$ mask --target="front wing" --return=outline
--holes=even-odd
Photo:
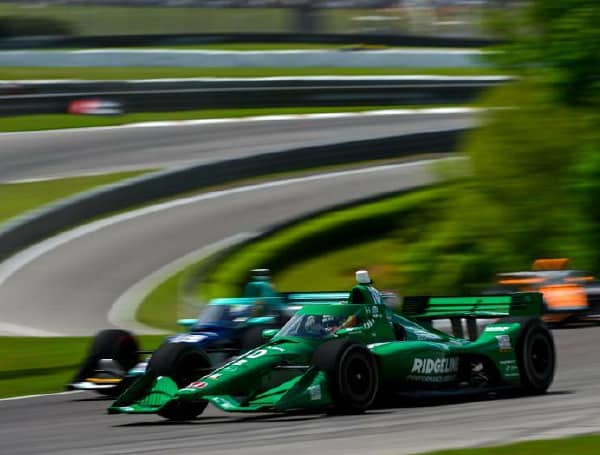
[[[327,379],[324,373],[311,366],[305,373],[283,383],[278,386],[263,392],[247,400],[227,395],[208,395],[202,397],[223,411],[232,412],[283,412],[297,410],[313,410],[326,408],[332,405],[332,400],[328,390]],[[188,388],[178,389],[176,383],[170,377],[162,376],[155,379],[146,374],[135,383],[109,407],[108,412],[112,414],[119,413],[157,413],[173,400],[189,400],[193,401],[198,399],[197,389],[192,387]]]

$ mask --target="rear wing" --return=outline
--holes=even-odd
[[[283,293],[281,294],[287,303],[291,305],[299,305],[319,303],[345,303],[348,301],[349,293],[347,292],[297,292]]]
[[[476,319],[489,318],[496,318],[510,316],[538,316],[542,314],[543,306],[542,294],[537,292],[524,292],[507,295],[464,297],[431,297],[427,296],[411,297],[406,297],[403,302],[401,314],[412,319],[427,321],[437,319],[460,318]]]

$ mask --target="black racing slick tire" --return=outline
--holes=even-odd
[[[101,331],[95,335],[87,357],[82,364],[79,371],[72,382],[82,381],[87,377],[97,368],[98,362],[102,359],[113,359],[124,372],[126,372],[140,361],[139,345],[134,335],[127,331],[118,329],[110,329]],[[120,386],[113,389],[108,389],[100,391],[100,393],[111,395],[118,394],[121,390]]]
[[[553,338],[551,333],[544,323],[540,320],[536,318],[521,319],[522,330],[516,345],[516,355],[520,373],[522,390],[527,394],[533,395],[545,393],[553,381],[556,362],[556,356]]]
[[[174,380],[179,388],[184,387],[200,377],[208,373],[211,367],[209,359],[205,352],[188,343],[165,343],[152,356],[148,365],[148,373],[155,377],[162,376],[167,376]],[[158,412],[159,415],[170,420],[192,420],[202,413],[208,404],[206,400],[188,401],[174,400]]]
[[[139,362],[139,346],[135,337],[128,331],[117,329],[102,330],[95,337],[91,349],[91,356],[99,359],[104,358],[111,358],[118,362],[118,364],[126,370],[130,369]]]
[[[158,415],[166,419],[174,421],[187,421],[196,419],[204,410],[208,403],[206,400],[192,401],[172,400],[158,412]]]
[[[321,345],[314,354],[313,363],[316,367],[326,373],[330,392],[334,405],[333,413],[352,414],[361,413],[371,407],[377,395],[379,387],[379,375],[377,362],[369,350],[363,345],[346,339],[328,341]]]
[[[152,355],[148,365],[148,370],[154,377],[163,376],[168,376],[174,380],[180,388],[185,386],[209,372],[211,367],[209,358],[203,350],[196,348],[193,344],[187,343],[166,343],[159,347]]]

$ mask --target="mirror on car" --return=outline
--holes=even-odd
[[[279,330],[277,329],[264,329],[262,332],[262,336],[265,341],[267,341],[271,339],[276,335]]]
[[[198,321],[197,319],[178,319],[177,322],[178,325],[183,327],[185,328],[189,328],[195,325]]]

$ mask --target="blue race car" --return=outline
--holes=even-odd
[[[182,383],[189,383],[187,371],[195,378],[199,372],[196,366],[202,364],[202,373],[206,374],[242,353],[263,344],[262,331],[267,328],[281,328],[302,305],[313,303],[334,303],[347,300],[349,292],[283,293],[277,293],[271,284],[268,269],[252,270],[250,281],[246,285],[242,297],[212,299],[202,310],[197,319],[182,319],[177,322],[187,328],[187,332],[169,336],[153,353],[140,351],[138,342],[132,333],[118,329],[103,330],[95,336],[91,347],[79,370],[67,387],[68,389],[93,390],[106,395],[117,396],[136,379],[149,370],[159,375],[170,375],[175,371],[180,372],[175,377],[182,377]],[[187,368],[191,364],[196,365],[195,369]]]

